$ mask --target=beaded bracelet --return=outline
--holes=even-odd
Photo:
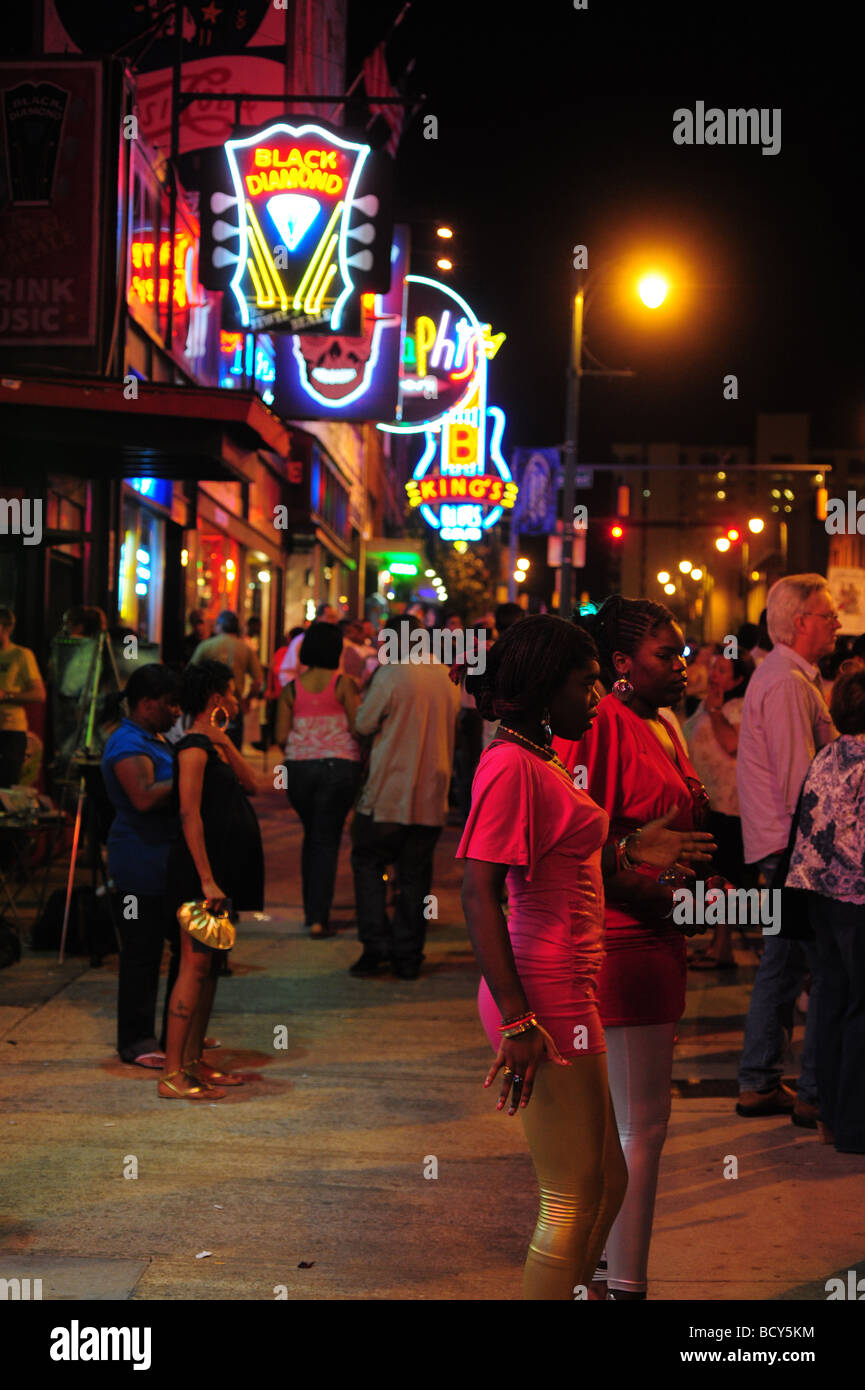
[[[524,1019],[509,1025],[502,1025],[499,1030],[503,1038],[512,1038],[517,1036],[538,1026],[535,1014],[530,1014]]]
[[[523,1013],[508,1019],[503,1018],[499,1027],[500,1031],[507,1027],[509,1027],[525,1021],[527,1019],[534,1016],[534,1012],[527,1008]]]

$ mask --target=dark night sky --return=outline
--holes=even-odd
[[[833,4],[794,10],[778,4],[613,3],[590,0],[588,11],[575,11],[569,0],[500,5],[471,0],[415,0],[393,47],[418,61],[413,77],[440,121],[438,142],[422,139],[422,112],[403,141],[397,163],[397,194],[408,217],[444,217],[458,230],[452,284],[508,339],[491,369],[491,398],[508,410],[507,444],[561,441],[573,244],[585,241],[595,262],[647,246],[674,254],[686,287],[674,311],[625,310],[612,292],[601,290],[587,319],[587,343],[609,365],[637,370],[637,380],[591,379],[584,384],[580,454],[600,461],[613,439],[672,439],[692,443],[748,442],[759,410],[810,411],[814,443],[850,447],[865,441],[862,317],[863,131],[851,11]],[[763,156],[758,146],[676,146],[672,139],[674,109],[708,106],[782,108],[782,147],[776,156]],[[349,80],[402,6],[399,0],[355,0],[350,7]],[[723,401],[722,378],[733,371],[739,377],[739,401]]]

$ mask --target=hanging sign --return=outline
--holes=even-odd
[[[319,328],[336,333],[360,333],[361,294],[387,291],[390,282],[389,161],[363,142],[350,140],[319,123],[290,124],[281,120],[246,136],[229,140],[206,169],[202,196],[202,284],[225,291],[223,327],[254,331],[290,331]]]

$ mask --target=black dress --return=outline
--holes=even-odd
[[[264,862],[261,836],[256,815],[233,770],[219,756],[212,742],[205,734],[189,733],[174,746],[178,755],[186,748],[202,748],[207,754],[202,790],[201,811],[206,851],[214,879],[232,903],[233,911],[260,911],[264,904]],[[169,853],[166,878],[166,898],[174,912],[183,902],[200,901],[204,897],[200,878],[185,839],[182,834]],[[174,786],[175,803],[179,808],[179,760],[175,759]]]

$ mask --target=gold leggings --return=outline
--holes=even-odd
[[[627,1173],[608,1087],[606,1053],[572,1057],[567,1068],[545,1060],[538,1069],[531,1100],[521,1114],[540,1189],[540,1212],[525,1264],[523,1294],[525,1300],[574,1300],[576,1286],[589,1286],[610,1229],[623,1200],[627,1184]]]

